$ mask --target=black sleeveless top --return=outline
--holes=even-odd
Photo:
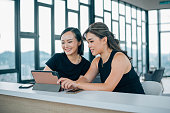
[[[83,57],[82,58],[81,62],[79,64],[75,64],[71,63],[71,62],[67,57],[65,53],[57,53],[53,55],[46,63],[46,64],[51,70],[56,71],[58,72],[61,77],[68,78],[72,80],[76,80],[78,79],[80,75],[85,75],[85,74],[88,70],[90,66],[90,62]]]
[[[133,66],[130,67],[132,67],[130,71],[128,73],[124,74],[120,81],[113,91],[114,92],[118,92],[131,93],[144,94],[144,91],[142,86],[139,80],[139,78],[136,72],[135,71]],[[102,61],[101,57],[98,64],[98,65],[101,81],[103,84],[105,81],[108,77],[111,71],[111,64],[114,57],[114,55],[119,51],[112,51],[109,58],[107,62],[103,64]]]

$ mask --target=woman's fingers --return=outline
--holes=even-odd
[[[63,78],[61,77],[57,82],[57,84],[60,84],[61,82],[66,80],[68,78]]]

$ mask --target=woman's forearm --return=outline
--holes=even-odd
[[[91,81],[87,81],[89,80],[85,77],[83,76],[80,76],[78,80],[75,82],[80,83],[78,82],[83,83],[87,83]]]
[[[108,84],[104,83],[81,83],[83,82],[79,83],[81,82],[77,83],[77,87],[80,89],[86,90],[97,91],[113,91],[113,87],[109,87]]]

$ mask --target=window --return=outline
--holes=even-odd
[[[16,83],[17,81],[17,73],[6,73],[8,74],[4,74],[0,75],[0,81],[7,82],[12,82]]]
[[[5,69],[14,69],[15,67],[15,37],[14,37],[15,35],[14,30],[15,32],[14,28],[15,24],[14,23],[14,1],[8,1],[2,0],[4,1],[0,1],[0,16],[1,14],[0,21],[0,70]]]
[[[78,8],[79,4],[78,0],[67,0],[67,3],[68,9],[78,10],[79,8],[79,6]]]
[[[133,19],[132,22],[132,41],[135,42],[136,42],[136,30],[137,32],[136,27],[136,20]]]
[[[95,0],[95,15],[99,16],[103,16],[103,0]]]
[[[104,0],[104,9],[110,11],[111,11],[111,0]]]
[[[158,19],[157,15],[157,11],[155,10],[151,11],[149,11],[149,61],[150,67],[155,67],[159,68],[159,64],[158,51],[158,32],[157,17]]]
[[[127,52],[128,56],[131,56],[131,26],[127,24],[126,27],[126,31],[127,45]]]
[[[126,6],[126,21],[127,23],[131,23],[131,10],[130,6]]]
[[[104,12],[104,22],[108,27],[111,32],[111,14],[107,12]]]
[[[68,13],[68,27],[73,27],[78,28],[78,14],[77,13],[69,12]]]
[[[120,39],[121,41],[125,41],[125,18],[122,16],[120,16]]]
[[[170,75],[170,62],[169,64],[170,60],[170,46],[169,45],[170,39],[169,35],[170,37],[170,32],[168,33],[161,33],[161,67],[165,67],[165,71],[164,75],[167,76],[165,75]]]
[[[118,2],[114,1],[112,1],[112,19],[117,20],[118,20]]]
[[[34,0],[21,0],[20,3],[20,10],[21,24],[21,31],[32,32],[34,32]]]
[[[31,70],[34,70],[35,69],[34,62],[34,40],[32,39],[25,39],[27,38],[23,39],[22,37],[21,42],[21,80],[26,80],[33,79],[32,75],[31,74]]]
[[[51,54],[51,12],[50,8],[40,6],[39,9],[39,37],[40,35],[39,39],[39,43],[40,57],[40,67],[44,67],[45,66],[45,62],[50,58]]]
[[[55,8],[54,6],[55,10],[55,14],[54,12],[55,18],[55,34],[60,35],[65,28],[65,1],[55,0]]]
[[[119,39],[118,26],[118,22],[113,21],[112,24],[113,28],[112,31],[115,36],[116,39]]]
[[[89,11],[88,7],[84,6],[81,5],[80,8],[80,28],[82,35],[88,27],[89,25]]]

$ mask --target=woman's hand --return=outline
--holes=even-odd
[[[65,89],[77,89],[77,85],[78,86],[76,82],[77,81],[73,81],[67,78],[60,78],[57,82],[57,84],[60,84],[61,82],[61,87]]]

